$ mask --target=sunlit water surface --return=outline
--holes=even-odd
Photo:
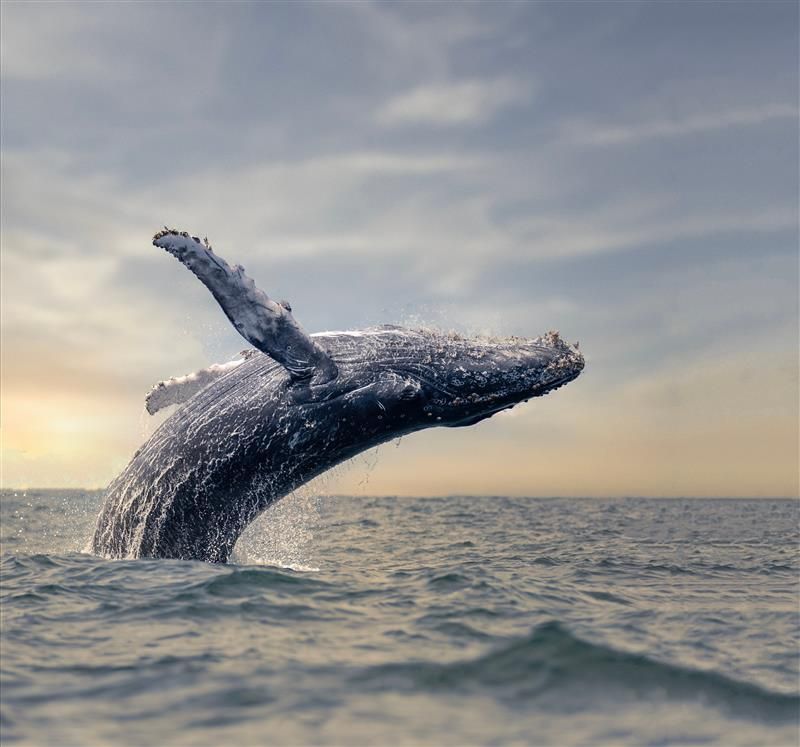
[[[391,744],[653,744],[792,745],[798,743],[798,632],[799,510],[796,501],[548,500],[497,498],[392,499],[292,497],[268,511],[240,542],[232,566],[157,560],[108,561],[80,553],[89,537],[101,495],[71,491],[4,492],[2,496],[2,743],[46,745]]]

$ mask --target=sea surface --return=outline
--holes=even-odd
[[[156,560],[104,560],[84,553],[102,494],[76,491],[4,491],[0,497],[2,527],[0,733],[3,744],[48,745],[507,745],[647,744],[798,745],[800,616],[800,505],[792,500],[551,500],[498,497],[394,498],[292,496],[268,511],[241,539],[231,566]]]

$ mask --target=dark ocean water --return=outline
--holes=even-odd
[[[238,544],[235,566],[172,561],[108,561],[79,553],[89,536],[100,499],[99,493],[43,491],[14,494],[2,494],[2,743],[56,745],[453,744],[653,744],[790,745],[798,744],[800,613],[800,505],[791,501],[699,500],[545,500],[497,498],[396,499],[291,497],[261,518]]]

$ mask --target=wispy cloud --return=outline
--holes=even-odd
[[[490,80],[473,80],[415,87],[392,98],[380,107],[376,115],[377,123],[388,126],[415,125],[449,126],[480,123],[490,120],[501,110],[527,101],[531,93],[530,86],[508,78]]]
[[[642,249],[669,242],[738,233],[765,234],[796,230],[798,218],[797,210],[790,207],[754,208],[732,211],[707,211],[665,204],[658,209],[643,207],[640,201],[631,199],[603,204],[599,210],[589,211],[582,215],[552,213],[533,217],[521,221],[513,228],[519,243],[528,245],[530,255],[542,258],[563,258],[612,253],[638,248]]]
[[[504,31],[515,15],[513,4],[497,4],[490,9],[478,5],[442,3],[430,4],[398,4],[378,2],[345,2],[323,4],[346,17],[349,26],[359,29],[370,41],[369,46],[373,53],[368,62],[380,72],[391,68],[392,76],[413,81],[445,78],[451,68],[451,58],[455,51],[472,43],[492,38]]]
[[[75,86],[76,95],[84,96],[93,91],[102,91],[115,105],[132,113],[145,106],[149,111],[180,99],[180,105],[169,112],[171,117],[183,117],[203,111],[209,97],[216,93],[220,68],[229,44],[226,23],[215,23],[212,27],[194,14],[182,12],[181,7],[168,3],[34,3],[11,2],[2,4],[1,46],[2,76],[7,80],[46,82],[60,81],[64,87]],[[164,43],[169,38],[195,39],[201,35],[203,39],[202,54],[189,54],[183,44]],[[157,60],[160,69],[169,75],[153,75],[148,60]]]
[[[566,141],[577,145],[604,146],[622,145],[655,139],[675,138],[729,128],[761,125],[777,120],[798,119],[798,110],[796,106],[785,104],[773,104],[760,107],[735,109],[720,112],[702,113],[680,117],[665,118],[620,125],[613,125],[587,122],[571,123],[565,127]]]

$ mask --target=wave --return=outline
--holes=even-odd
[[[643,560],[602,558],[598,560],[592,559],[583,561],[577,564],[571,559],[557,561],[552,565],[563,566],[575,565],[572,577],[583,580],[594,575],[629,577],[647,577],[658,579],[667,576],[681,576],[699,578],[718,578],[753,574],[778,577],[794,578],[800,568],[800,563],[793,561],[786,563],[766,560],[760,563],[713,563],[695,560],[684,564],[656,562]],[[545,558],[536,558],[530,563],[537,565],[551,565]]]
[[[94,556],[75,553],[71,555],[5,555],[0,558],[0,573],[4,579],[0,600],[11,606],[21,601],[37,599],[42,605],[62,597],[76,603],[85,602],[99,604],[93,613],[114,620],[123,612],[129,620],[176,618],[183,619],[236,616],[245,611],[266,616],[281,615],[316,617],[316,613],[306,602],[316,593],[329,589],[330,585],[309,572],[265,566],[214,566],[193,561],[169,561],[146,559],[107,561]]]
[[[800,698],[794,691],[777,691],[712,670],[695,669],[587,641],[557,621],[546,623],[522,638],[510,639],[495,635],[508,612],[493,601],[503,597],[494,592],[460,598],[460,604],[442,604],[442,596],[475,591],[467,575],[443,568],[417,575],[417,585],[403,591],[381,585],[360,587],[349,580],[270,567],[219,567],[191,561],[136,560],[103,561],[89,555],[5,555],[0,563],[3,584],[0,595],[8,621],[25,620],[14,635],[29,637],[31,620],[64,625],[90,614],[96,623],[111,625],[177,621],[188,631],[194,622],[223,618],[275,626],[339,624],[343,641],[359,629],[346,627],[374,603],[387,608],[415,599],[425,612],[400,630],[392,620],[392,637],[446,641],[456,646],[500,645],[474,658],[445,663],[433,660],[392,662],[345,670],[340,667],[319,672],[373,691],[456,693],[486,695],[519,707],[558,711],[596,708],[605,712],[637,701],[647,706],[667,700],[711,707],[741,718],[795,724],[800,714]],[[626,604],[626,600],[608,593],[583,590],[585,595]],[[582,594],[557,600],[559,604],[580,604]]]
[[[548,710],[572,710],[600,704],[612,705],[635,701],[662,701],[666,699],[695,702],[725,711],[734,716],[774,722],[796,722],[800,713],[800,696],[772,691],[751,683],[738,681],[714,671],[706,671],[665,663],[640,655],[589,642],[576,636],[555,620],[538,627],[529,635],[474,659],[443,664],[431,662],[401,663],[376,666],[362,671],[353,679],[374,689],[409,691],[426,690],[459,693],[490,692],[498,698],[520,705],[537,705]]]

